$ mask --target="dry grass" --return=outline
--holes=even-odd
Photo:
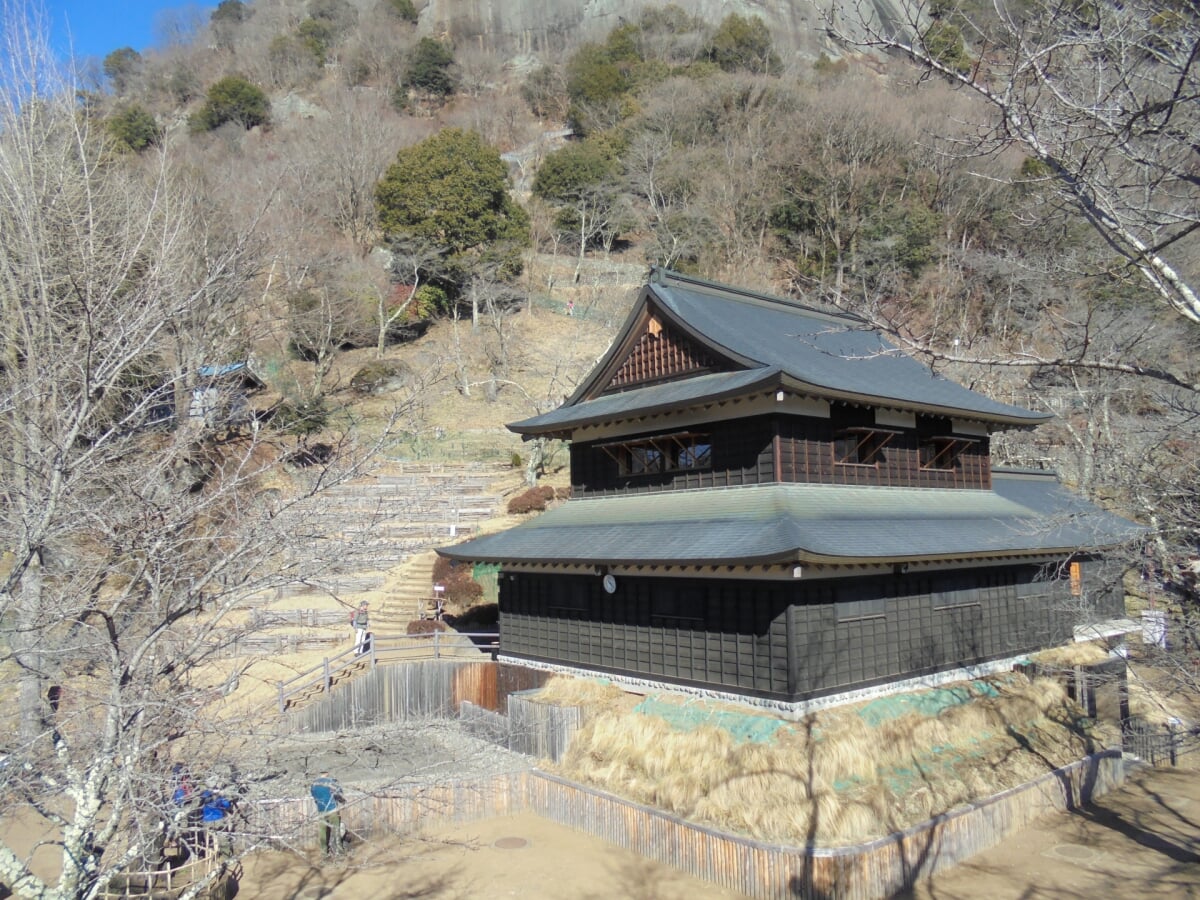
[[[1031,658],[1033,662],[1049,667],[1062,667],[1085,666],[1103,662],[1109,658],[1107,650],[1098,643],[1091,641],[1087,641],[1048,649],[1035,654]]]
[[[557,675],[550,678],[539,690],[536,696],[536,701],[561,706],[584,706],[593,714],[616,707],[629,707],[634,701],[635,697],[610,682],[599,679],[582,678]]]
[[[589,718],[559,768],[566,776],[695,820],[769,841],[797,844],[812,840],[829,845],[858,842],[890,833],[975,799],[1021,784],[1091,752],[1115,736],[1086,731],[1058,683],[1013,675],[989,681],[992,691],[932,714],[907,711],[873,725],[861,713],[865,704],[824,711],[779,728],[770,742],[737,742],[726,729],[705,724],[684,731],[659,716],[632,711],[595,687],[571,686],[565,677],[546,695],[589,707]],[[591,708],[588,697],[598,693],[599,707]]]
[[[1130,714],[1163,726],[1173,718],[1194,721],[1200,719],[1200,706],[1193,692],[1180,689],[1180,685],[1173,671],[1132,665],[1128,668],[1128,697]]]

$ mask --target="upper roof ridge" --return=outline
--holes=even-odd
[[[683,274],[663,267],[652,266],[648,280],[651,285],[674,286],[731,299],[749,301],[767,307],[773,306],[846,323],[854,327],[877,331],[876,327],[865,318],[850,312],[839,310],[822,309],[794,299]]]

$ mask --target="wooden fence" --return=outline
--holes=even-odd
[[[513,814],[527,809],[527,771],[512,774],[420,786],[352,799],[341,807],[342,820],[348,832],[365,838],[387,833],[404,834],[426,827],[469,822]],[[317,845],[317,817],[311,800],[306,798],[262,802],[247,810],[250,829],[257,834],[272,835],[279,844],[302,846]]]
[[[837,848],[779,846],[724,833],[541,772],[529,779],[529,808],[547,819],[585,831],[617,845],[751,897],[775,900],[842,898],[854,900],[889,897],[993,845],[1050,811],[1072,809],[1112,789],[1123,780],[1123,764],[1119,751],[1106,751],[1045,775],[1032,782],[940,816],[906,830],[863,844]]]
[[[470,821],[527,810],[746,895],[767,900],[846,898],[856,900],[891,896],[991,846],[1050,811],[1075,809],[1120,784],[1125,775],[1120,751],[1112,749],[1048,773],[1030,783],[955,810],[911,828],[868,843],[846,847],[791,847],[766,843],[718,831],[601,791],[536,771],[494,779],[437,785],[402,793],[367,798],[346,807],[347,828],[366,836],[382,829],[399,832],[437,823]],[[416,716],[460,716],[469,729],[509,747],[540,756],[558,759],[581,720],[580,711],[537,703],[521,695],[528,677],[494,662],[429,661],[377,669],[340,687],[327,701],[293,714],[292,726],[305,731],[327,731]],[[311,802],[296,800],[279,805],[270,815],[282,834],[303,825],[315,835]]]
[[[211,883],[201,896],[216,900],[234,896],[233,882],[237,877],[239,869],[237,865],[229,866],[211,845],[204,852],[180,862],[167,858],[157,867],[145,870],[133,869],[114,876],[100,889],[99,900],[160,900],[177,897],[193,885],[211,876]]]
[[[383,832],[404,833],[430,826],[471,821],[529,811],[748,896],[768,900],[827,900],[832,897],[861,900],[889,897],[993,845],[1049,811],[1073,809],[1118,785],[1124,777],[1120,752],[1106,751],[1045,775],[1028,784],[953,811],[906,830],[860,845],[830,848],[776,845],[726,833],[538,771],[412,789],[347,804],[343,813],[349,831],[366,837]],[[256,826],[280,835],[306,834],[305,843],[316,842],[315,814],[309,801],[291,800],[256,807]]]
[[[286,714],[289,708],[317,695],[328,697],[335,683],[375,669],[383,663],[416,662],[430,659],[477,660],[486,655],[493,658],[498,646],[498,633],[477,633],[435,632],[418,635],[373,635],[368,652],[360,654],[352,648],[346,648],[311,668],[277,684],[277,698],[279,713]]]
[[[479,662],[428,659],[399,665],[381,666],[337,686],[336,690],[317,703],[287,713],[286,728],[291,731],[309,733],[341,730],[424,717],[456,717],[462,701],[467,700],[482,706],[495,707],[496,667],[490,660]]]
[[[513,751],[539,759],[549,759],[555,762],[561,761],[571,739],[584,721],[583,709],[576,707],[562,707],[536,702],[519,695],[509,695],[508,700],[508,715],[482,707],[468,700],[462,702],[459,709],[460,723],[468,732]]]

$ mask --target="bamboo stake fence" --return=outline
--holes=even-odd
[[[1109,750],[1048,773],[1031,782],[871,842],[847,847],[781,846],[732,835],[537,770],[485,780],[465,781],[364,798],[346,807],[347,827],[360,834],[403,833],[434,824],[465,822],[526,810],[749,896],[769,900],[868,900],[891,896],[991,846],[1048,812],[1075,809],[1121,784],[1125,774],[1120,750]],[[300,730],[327,731],[409,716],[459,716],[470,731],[524,752],[557,759],[582,721],[581,711],[534,702],[520,693],[533,687],[524,675],[492,662],[461,663],[442,660],[379,668],[338,688],[333,697],[293,715],[291,724]],[[315,816],[310,801],[292,799],[261,809],[281,835],[303,826],[315,839]]]
[[[1025,785],[950,812],[913,827],[867,843],[833,848],[777,845],[729,834],[537,770],[494,777],[418,788],[382,796],[372,796],[347,804],[343,812],[348,829],[365,837],[389,833],[403,834],[434,826],[469,822],[528,811],[745,895],[764,900],[872,900],[891,896],[993,845],[1048,812],[1074,809],[1120,784],[1124,775],[1120,752],[1106,751],[1049,773]],[[315,814],[306,800],[286,800],[257,807],[258,824],[278,834],[292,834],[305,829],[315,843]]]

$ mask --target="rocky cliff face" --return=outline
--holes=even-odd
[[[623,21],[636,21],[646,6],[664,6],[666,1],[649,3],[644,0],[429,0],[420,13],[421,32],[443,38],[452,38],[460,47],[470,44],[515,55],[552,53],[585,40],[600,40]],[[786,63],[791,56],[813,61],[823,52],[836,59],[840,49],[827,36],[818,12],[818,2],[843,8],[846,15],[853,15],[856,0],[673,0],[676,5],[714,25],[732,13],[761,18],[772,32],[777,50]],[[861,0],[863,8],[883,22],[901,22],[900,8],[902,0]]]

